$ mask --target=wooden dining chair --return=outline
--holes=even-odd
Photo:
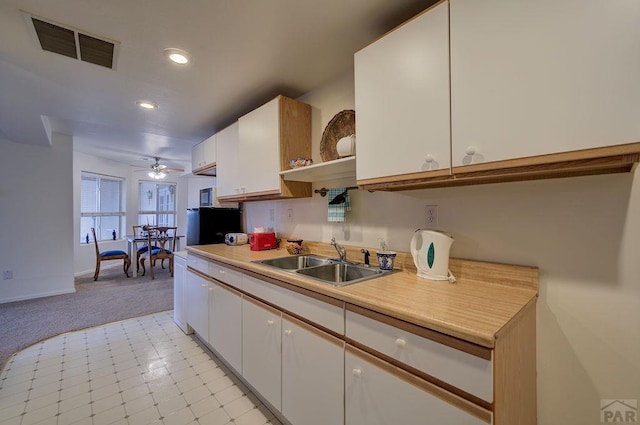
[[[155,280],[154,269],[157,259],[163,261],[168,258],[169,262],[170,277],[173,277],[173,267],[174,255],[177,238],[177,227],[165,226],[157,226],[148,229],[148,246],[152,247],[150,252],[140,257],[140,264],[143,270],[142,275],[144,276],[146,272],[145,261],[149,257],[150,269],[151,278]],[[155,243],[157,247],[153,247],[153,243]]]
[[[132,225],[134,237],[147,237],[147,229],[155,226],[149,225]],[[136,272],[140,271],[139,270],[140,262],[140,257],[147,253],[149,245],[147,244],[140,247],[136,249]],[[154,248],[158,247],[155,245],[150,245]]]
[[[121,250],[109,250],[100,252],[96,235],[95,228],[91,228],[92,233],[95,246],[96,256],[96,266],[94,274],[94,281],[96,281],[99,275],[101,262],[105,261],[116,260],[124,260],[123,268],[127,278],[129,277],[128,272],[130,265],[131,261],[128,255],[125,251]]]

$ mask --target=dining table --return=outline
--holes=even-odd
[[[123,236],[123,239],[127,240],[127,246],[129,258],[132,260],[132,275],[133,277],[137,277],[137,264],[135,265],[133,264],[136,260],[134,254],[137,252],[139,243],[141,243],[143,247],[148,241],[148,237],[145,235],[134,235],[132,234]],[[180,240],[186,236],[182,235],[176,235],[176,251],[180,251]],[[147,255],[147,253],[144,254]]]

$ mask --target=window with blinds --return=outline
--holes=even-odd
[[[176,183],[159,183],[148,181],[139,181],[138,218],[138,224],[143,225],[175,226],[176,220]]]
[[[123,185],[124,179],[114,177],[82,172],[81,179],[80,201],[81,205],[81,218],[80,231],[81,243],[92,243],[91,227],[96,228],[96,236],[98,240],[113,240],[121,237],[125,212],[123,206]]]

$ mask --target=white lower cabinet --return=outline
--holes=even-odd
[[[408,366],[416,369],[490,403],[493,402],[493,361],[489,358],[483,358],[421,336],[402,328],[402,325],[394,326],[379,320],[351,311],[351,306],[346,313],[346,336],[350,339],[370,348],[376,352],[390,357]]]
[[[293,425],[476,425],[493,423],[492,405],[504,410],[507,402],[493,401],[493,356],[469,353],[430,339],[427,334],[413,332],[405,325],[397,325],[391,318],[379,320],[378,314],[349,305],[345,314],[344,304],[331,301],[326,297],[275,284],[229,269],[221,269],[217,263],[192,259],[189,265],[207,271],[206,278],[191,267],[185,273],[185,321],[269,404]],[[511,416],[521,423],[535,423],[535,413],[529,414],[534,420],[527,422],[519,421],[521,416],[516,412],[506,419],[494,418],[502,424],[514,423]],[[225,282],[211,277],[215,270],[225,270],[216,276],[229,280]],[[479,402],[469,397],[463,398],[464,393],[473,395]]]
[[[185,296],[186,298],[186,257],[179,255],[174,255],[174,309],[173,314],[174,322],[187,334],[192,332],[187,324],[185,307],[186,303]]]
[[[345,425],[477,425],[491,423],[490,416],[483,420],[473,415],[463,407],[469,404],[469,410],[475,409],[472,405],[392,365],[351,347],[347,346],[345,357]],[[452,403],[462,403],[461,407]]]
[[[209,282],[202,277],[192,272],[187,271],[186,276],[186,321],[194,330],[198,334],[205,339],[209,337],[208,302]]]
[[[281,411],[281,333],[282,325],[281,312],[249,297],[245,296],[242,303],[242,376],[274,407]]]
[[[242,370],[242,295],[238,292],[232,289],[213,282],[209,282],[208,294],[209,316],[209,343],[225,360],[229,365],[239,372]]]
[[[282,355],[282,413],[293,425],[339,425],[344,423],[344,342],[328,334],[289,316],[283,314]]]

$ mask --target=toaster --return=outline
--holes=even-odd
[[[225,244],[230,245],[242,245],[247,244],[248,240],[248,235],[245,233],[227,233],[225,236]]]
[[[255,251],[272,249],[277,248],[277,244],[276,235],[274,232],[270,232],[266,233],[253,233],[249,235],[250,250]]]

